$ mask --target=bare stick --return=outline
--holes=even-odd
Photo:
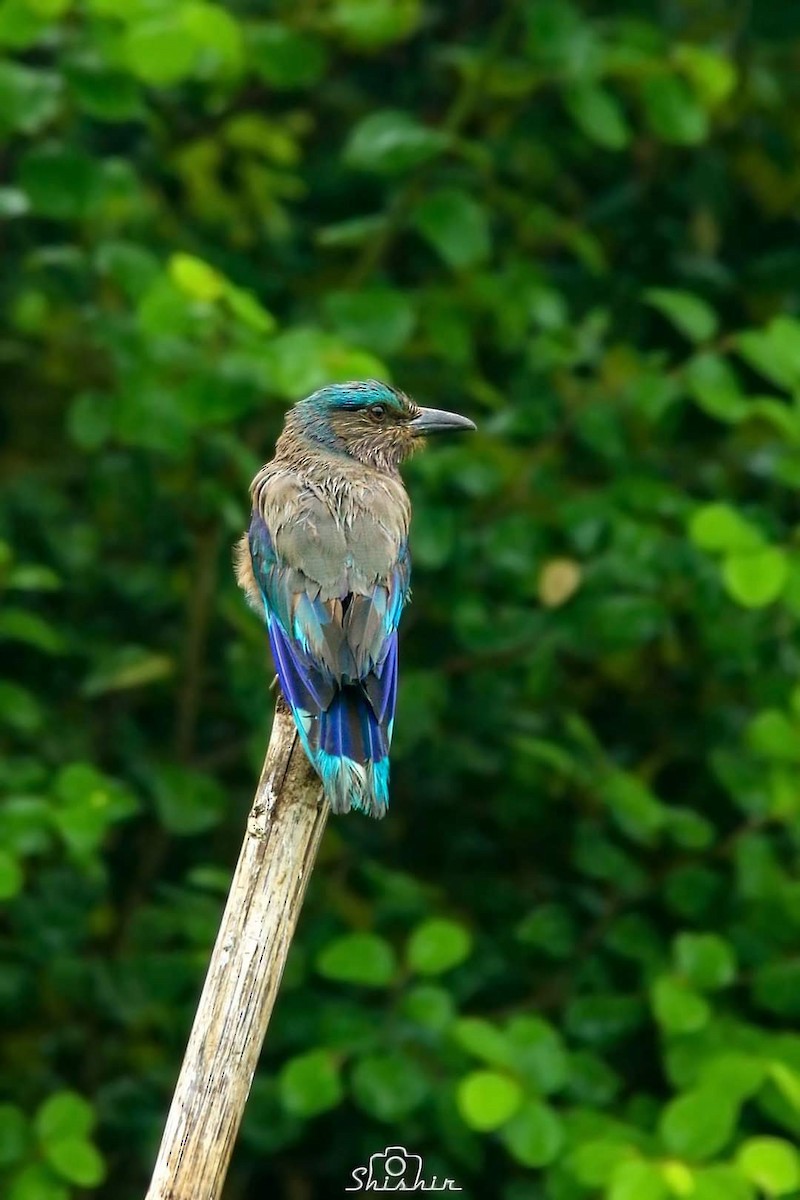
[[[307,885],[327,819],[328,803],[321,800],[320,784],[301,749],[290,713],[279,697],[268,750],[234,876],[166,1124],[147,1200],[219,1200],[231,1156]]]

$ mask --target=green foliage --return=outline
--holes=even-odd
[[[396,1052],[366,1056],[359,1060],[354,1068],[352,1078],[352,1090],[355,1101],[366,1114],[390,1125],[405,1118],[425,1101],[431,1090],[426,1074],[414,1060]]]
[[[677,967],[691,983],[703,990],[713,990],[727,986],[734,980],[736,973],[735,957],[731,947],[723,938],[713,934],[687,933],[678,936],[675,942],[675,955]]]
[[[420,232],[450,267],[457,268],[471,266],[486,259],[490,252],[490,241],[486,209],[462,190],[442,188],[428,193],[415,210],[413,221]]]
[[[9,1194],[19,1200],[65,1200],[70,1195],[69,1184],[83,1188],[93,1188],[102,1183],[106,1175],[106,1165],[91,1137],[97,1119],[94,1109],[82,1096],[70,1091],[56,1091],[47,1098],[29,1121],[21,1110],[11,1105],[0,1107],[0,1168],[13,1168]]]
[[[354,933],[340,936],[326,945],[318,958],[317,966],[320,974],[332,980],[381,987],[389,983],[395,974],[396,969],[395,956],[391,944],[381,937],[366,933]]]
[[[413,931],[407,946],[407,959],[410,970],[423,975],[436,975],[450,970],[468,957],[471,947],[471,938],[469,932],[462,926],[453,921],[441,918],[432,918],[424,921]]]
[[[565,1136],[562,1122],[554,1109],[548,1105],[537,1100],[529,1100],[505,1126],[502,1137],[504,1144],[515,1161],[524,1167],[533,1168],[542,1168],[552,1163],[564,1146]]]
[[[495,1071],[479,1070],[470,1073],[460,1081],[457,1092],[458,1109],[469,1128],[484,1132],[495,1130],[506,1124],[519,1109],[522,1099],[522,1090],[516,1081]]]
[[[231,1171],[230,1195],[340,1197],[357,1167],[393,1144],[423,1156],[427,1177],[455,1178],[467,1196],[527,1200],[759,1200],[800,1194],[800,892],[796,870],[800,817],[800,331],[796,71],[800,30],[792,4],[597,5],[567,0],[436,6],[416,0],[300,0],[293,5],[151,0],[6,0],[0,6],[0,93],[3,367],[0,648],[0,1193],[11,1200],[142,1197],[266,741],[271,703],[266,636],[233,584],[229,549],[246,523],[248,483],[273,446],[286,404],[327,381],[376,375],[478,421],[475,437],[433,447],[407,469],[414,505],[414,602],[404,624],[390,819],[377,827],[355,815],[328,826]]]
[[[737,1162],[744,1176],[751,1181],[768,1197],[793,1194],[800,1186],[800,1156],[792,1145],[783,1139],[763,1137],[750,1139],[742,1145],[737,1156]]]
[[[447,137],[440,131],[426,127],[402,110],[387,110],[370,114],[354,127],[344,151],[343,160],[346,165],[359,170],[389,176],[404,174],[438,154],[447,143]]]
[[[307,1118],[315,1116],[336,1106],[344,1096],[337,1063],[331,1054],[324,1050],[314,1050],[297,1056],[287,1063],[280,1073],[279,1084],[281,1101],[286,1110],[293,1115]]]

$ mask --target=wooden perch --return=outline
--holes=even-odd
[[[300,746],[289,710],[279,697],[266,758],[166,1124],[147,1200],[220,1200],[230,1159],[308,882],[327,819],[328,803],[322,800],[320,784]]]

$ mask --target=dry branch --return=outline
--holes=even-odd
[[[283,701],[279,698],[266,759],[248,821],[246,833],[169,1112],[147,1200],[219,1200],[269,1019],[276,999],[291,941],[327,818],[328,804],[322,801],[320,785],[299,744],[293,721]]]

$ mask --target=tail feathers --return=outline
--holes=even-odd
[[[313,753],[314,764],[322,780],[326,795],[334,813],[344,813],[353,808],[376,818],[384,817],[388,807],[389,764],[387,735],[379,723],[361,686],[342,687],[319,719],[319,739]]]

